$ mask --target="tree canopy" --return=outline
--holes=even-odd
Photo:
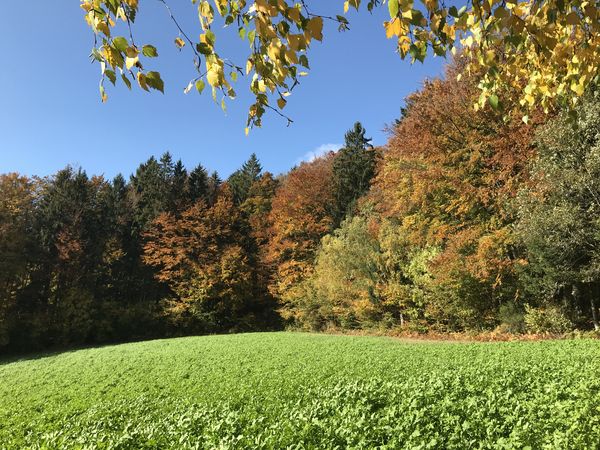
[[[255,101],[249,108],[246,131],[253,126],[260,126],[264,114],[269,108],[282,115],[289,96],[310,68],[308,54],[312,42],[324,40],[324,21],[335,23],[342,32],[350,27],[346,14],[350,8],[371,10],[387,5],[390,19],[383,24],[387,37],[397,41],[397,51],[400,57],[422,62],[428,56],[460,53],[469,60],[467,71],[478,74],[480,94],[475,103],[476,109],[489,105],[494,109],[503,108],[507,90],[519,90],[518,101],[512,103],[527,122],[529,111],[541,107],[547,112],[559,103],[572,109],[589,84],[597,80],[600,59],[599,8],[596,3],[583,0],[472,0],[461,7],[447,5],[437,0],[346,0],[340,3],[340,14],[332,16],[319,14],[319,2],[279,0],[191,0],[197,8],[200,32],[198,40],[190,38],[195,34],[182,29],[166,0],[161,0],[174,24],[174,45],[192,52],[196,72],[184,91],[198,90],[201,94],[207,85],[212,89],[213,98],[225,108],[225,99],[237,97],[233,86],[239,75],[247,75]],[[92,58],[101,64],[100,96],[104,102],[107,98],[104,81],[116,82],[118,78],[130,88],[135,81],[141,89],[165,91],[160,72],[145,70],[145,60],[158,57],[158,49],[150,44],[140,45],[135,42],[132,27],[141,9],[139,0],[80,0],[86,20],[96,37]],[[233,62],[218,51],[216,28],[224,27],[235,30],[248,47],[247,60]]]

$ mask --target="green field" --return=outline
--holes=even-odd
[[[95,348],[0,363],[0,448],[317,448],[557,448],[600,448],[600,342],[587,340],[525,343],[411,343],[385,338],[354,337],[285,333],[255,334],[182,338]]]

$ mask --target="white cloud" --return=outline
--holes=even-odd
[[[300,164],[302,162],[311,162],[321,156],[325,155],[331,151],[336,152],[344,145],[338,144],[328,143],[330,144],[323,144],[313,150],[308,152],[296,161],[296,164]]]

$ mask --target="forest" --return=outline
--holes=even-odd
[[[443,78],[430,80],[406,99],[399,118],[388,126],[388,144],[374,149],[364,127],[358,122],[346,132],[344,148],[298,165],[280,176],[264,170],[255,154],[226,180],[202,166],[187,168],[169,153],[144,161],[128,179],[120,174],[112,180],[87,174],[83,168],[67,167],[48,177],[29,177],[14,173],[0,174],[0,350],[21,351],[187,335],[287,329],[316,330],[373,330],[417,333],[478,332],[553,334],[599,329],[600,260],[600,100],[593,85],[579,101],[576,115],[560,109],[523,118],[491,107],[474,110],[470,98],[477,96],[477,82],[458,61],[449,66]]]

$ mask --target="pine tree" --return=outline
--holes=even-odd
[[[192,204],[196,202],[200,199],[208,200],[209,186],[209,178],[207,170],[200,164],[189,174],[187,189],[187,196]]]
[[[222,181],[217,172],[218,171],[213,171],[208,181],[207,198],[209,205],[213,205],[216,201],[218,194],[220,188],[222,184]]]
[[[235,172],[229,177],[228,182],[233,192],[235,205],[241,205],[248,197],[251,186],[257,181],[258,181],[262,172],[262,167],[255,153],[252,153],[249,159],[242,166],[242,167]]]
[[[133,205],[135,212],[135,226],[138,231],[144,230],[152,220],[165,210],[167,205],[166,186],[166,174],[168,170],[164,155],[160,163],[152,156],[136,170],[136,174],[132,176],[130,181],[132,188]]]
[[[188,177],[187,171],[184,166],[181,160],[178,160],[175,164],[173,168],[172,176],[168,185],[169,187],[168,204],[168,211],[175,213],[182,211],[188,204],[186,193],[186,188]]]
[[[357,200],[369,190],[371,180],[375,174],[376,162],[376,153],[371,143],[372,139],[366,137],[366,131],[360,122],[356,122],[353,128],[345,134],[345,145],[336,155],[333,167],[333,176],[334,194],[336,203],[335,222],[336,228],[345,217],[353,215]]]
[[[90,340],[94,329],[93,319],[99,306],[93,299],[98,291],[99,273],[102,268],[107,239],[110,234],[110,218],[106,215],[105,202],[110,186],[100,177],[89,178],[83,170],[75,171],[69,167],[58,172],[52,180],[46,185],[43,199],[38,209],[37,214],[42,255],[40,261],[43,265],[42,295],[49,308],[51,320],[46,325],[49,329],[48,343],[65,344]]]
[[[175,166],[173,162],[172,155],[167,151],[161,156],[160,163],[160,169],[163,180],[167,183],[172,179],[174,172]]]

